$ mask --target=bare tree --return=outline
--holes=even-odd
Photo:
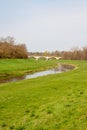
[[[15,41],[13,37],[9,37],[5,38],[1,38],[0,43],[0,58],[28,58],[28,54],[25,44],[15,45]]]

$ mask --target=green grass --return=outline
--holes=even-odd
[[[40,60],[36,61],[35,59],[0,59],[0,80],[8,78],[21,76],[27,73],[33,73],[33,72],[42,70],[50,68],[54,66],[55,64],[56,66],[56,61],[54,60],[48,60],[50,61],[44,60]]]
[[[71,71],[60,74],[51,75],[40,77],[35,79],[31,79],[13,83],[0,84],[0,130],[29,130],[87,130],[87,62],[85,61],[58,61],[60,62],[70,64],[75,64],[79,68]],[[48,61],[50,65],[54,62],[54,65],[56,61]],[[33,64],[34,64],[34,66],[36,61],[33,61],[32,66],[33,68]],[[46,64],[48,64],[47,61]]]

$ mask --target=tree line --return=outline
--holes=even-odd
[[[43,52],[28,52],[25,44],[20,44],[16,43],[14,38],[9,36],[5,38],[0,38],[0,58],[10,58],[8,59],[17,58],[28,58],[28,56],[33,56],[31,55],[36,56],[50,56],[61,57],[66,60],[87,60],[87,46],[81,48],[77,47],[75,47],[69,51],[58,51],[58,50],[51,52],[47,51]]]
[[[31,55],[35,56],[39,55],[37,56],[50,56],[61,57],[62,59],[69,60],[87,60],[87,46],[84,47],[80,48],[79,47],[75,47],[73,48],[69,51],[58,51],[58,50],[51,52],[47,51],[43,52],[30,52],[29,55],[33,56]]]
[[[5,38],[0,38],[0,58],[10,58],[8,59],[15,58],[28,58],[28,54],[25,44],[18,44],[16,43],[14,38],[9,36]]]
[[[67,60],[87,60],[87,46],[80,48],[79,47],[75,47],[72,49],[70,50],[72,51],[63,51],[61,54],[62,57]]]

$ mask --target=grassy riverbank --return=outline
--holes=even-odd
[[[35,59],[1,59],[0,62],[0,80],[6,79],[8,78],[21,76],[27,73],[33,73],[33,72],[42,70],[50,68],[55,66],[57,61],[53,60],[48,60],[50,61],[44,60],[40,60],[36,61]]]
[[[35,79],[31,79],[13,83],[0,84],[0,130],[13,130],[11,129],[18,130],[69,130],[86,130],[87,128],[87,62],[85,61],[61,61],[59,62],[65,63],[74,64],[78,66],[78,69],[72,70],[71,71],[59,74],[46,76],[37,78]],[[49,61],[49,63],[48,63],[44,61],[40,61],[43,62],[46,66],[46,64],[51,66],[57,62],[55,61]],[[35,61],[31,61],[32,63],[32,68],[36,65]],[[40,60],[37,64],[39,65]],[[38,67],[34,68],[36,69],[37,68],[38,70]]]

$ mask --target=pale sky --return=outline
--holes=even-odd
[[[69,50],[73,47],[82,47],[87,45],[87,0],[0,0],[0,37],[4,37],[11,36],[15,38],[17,42],[21,43],[25,43],[28,49],[28,51],[53,51],[57,50],[61,51],[65,50]]]

